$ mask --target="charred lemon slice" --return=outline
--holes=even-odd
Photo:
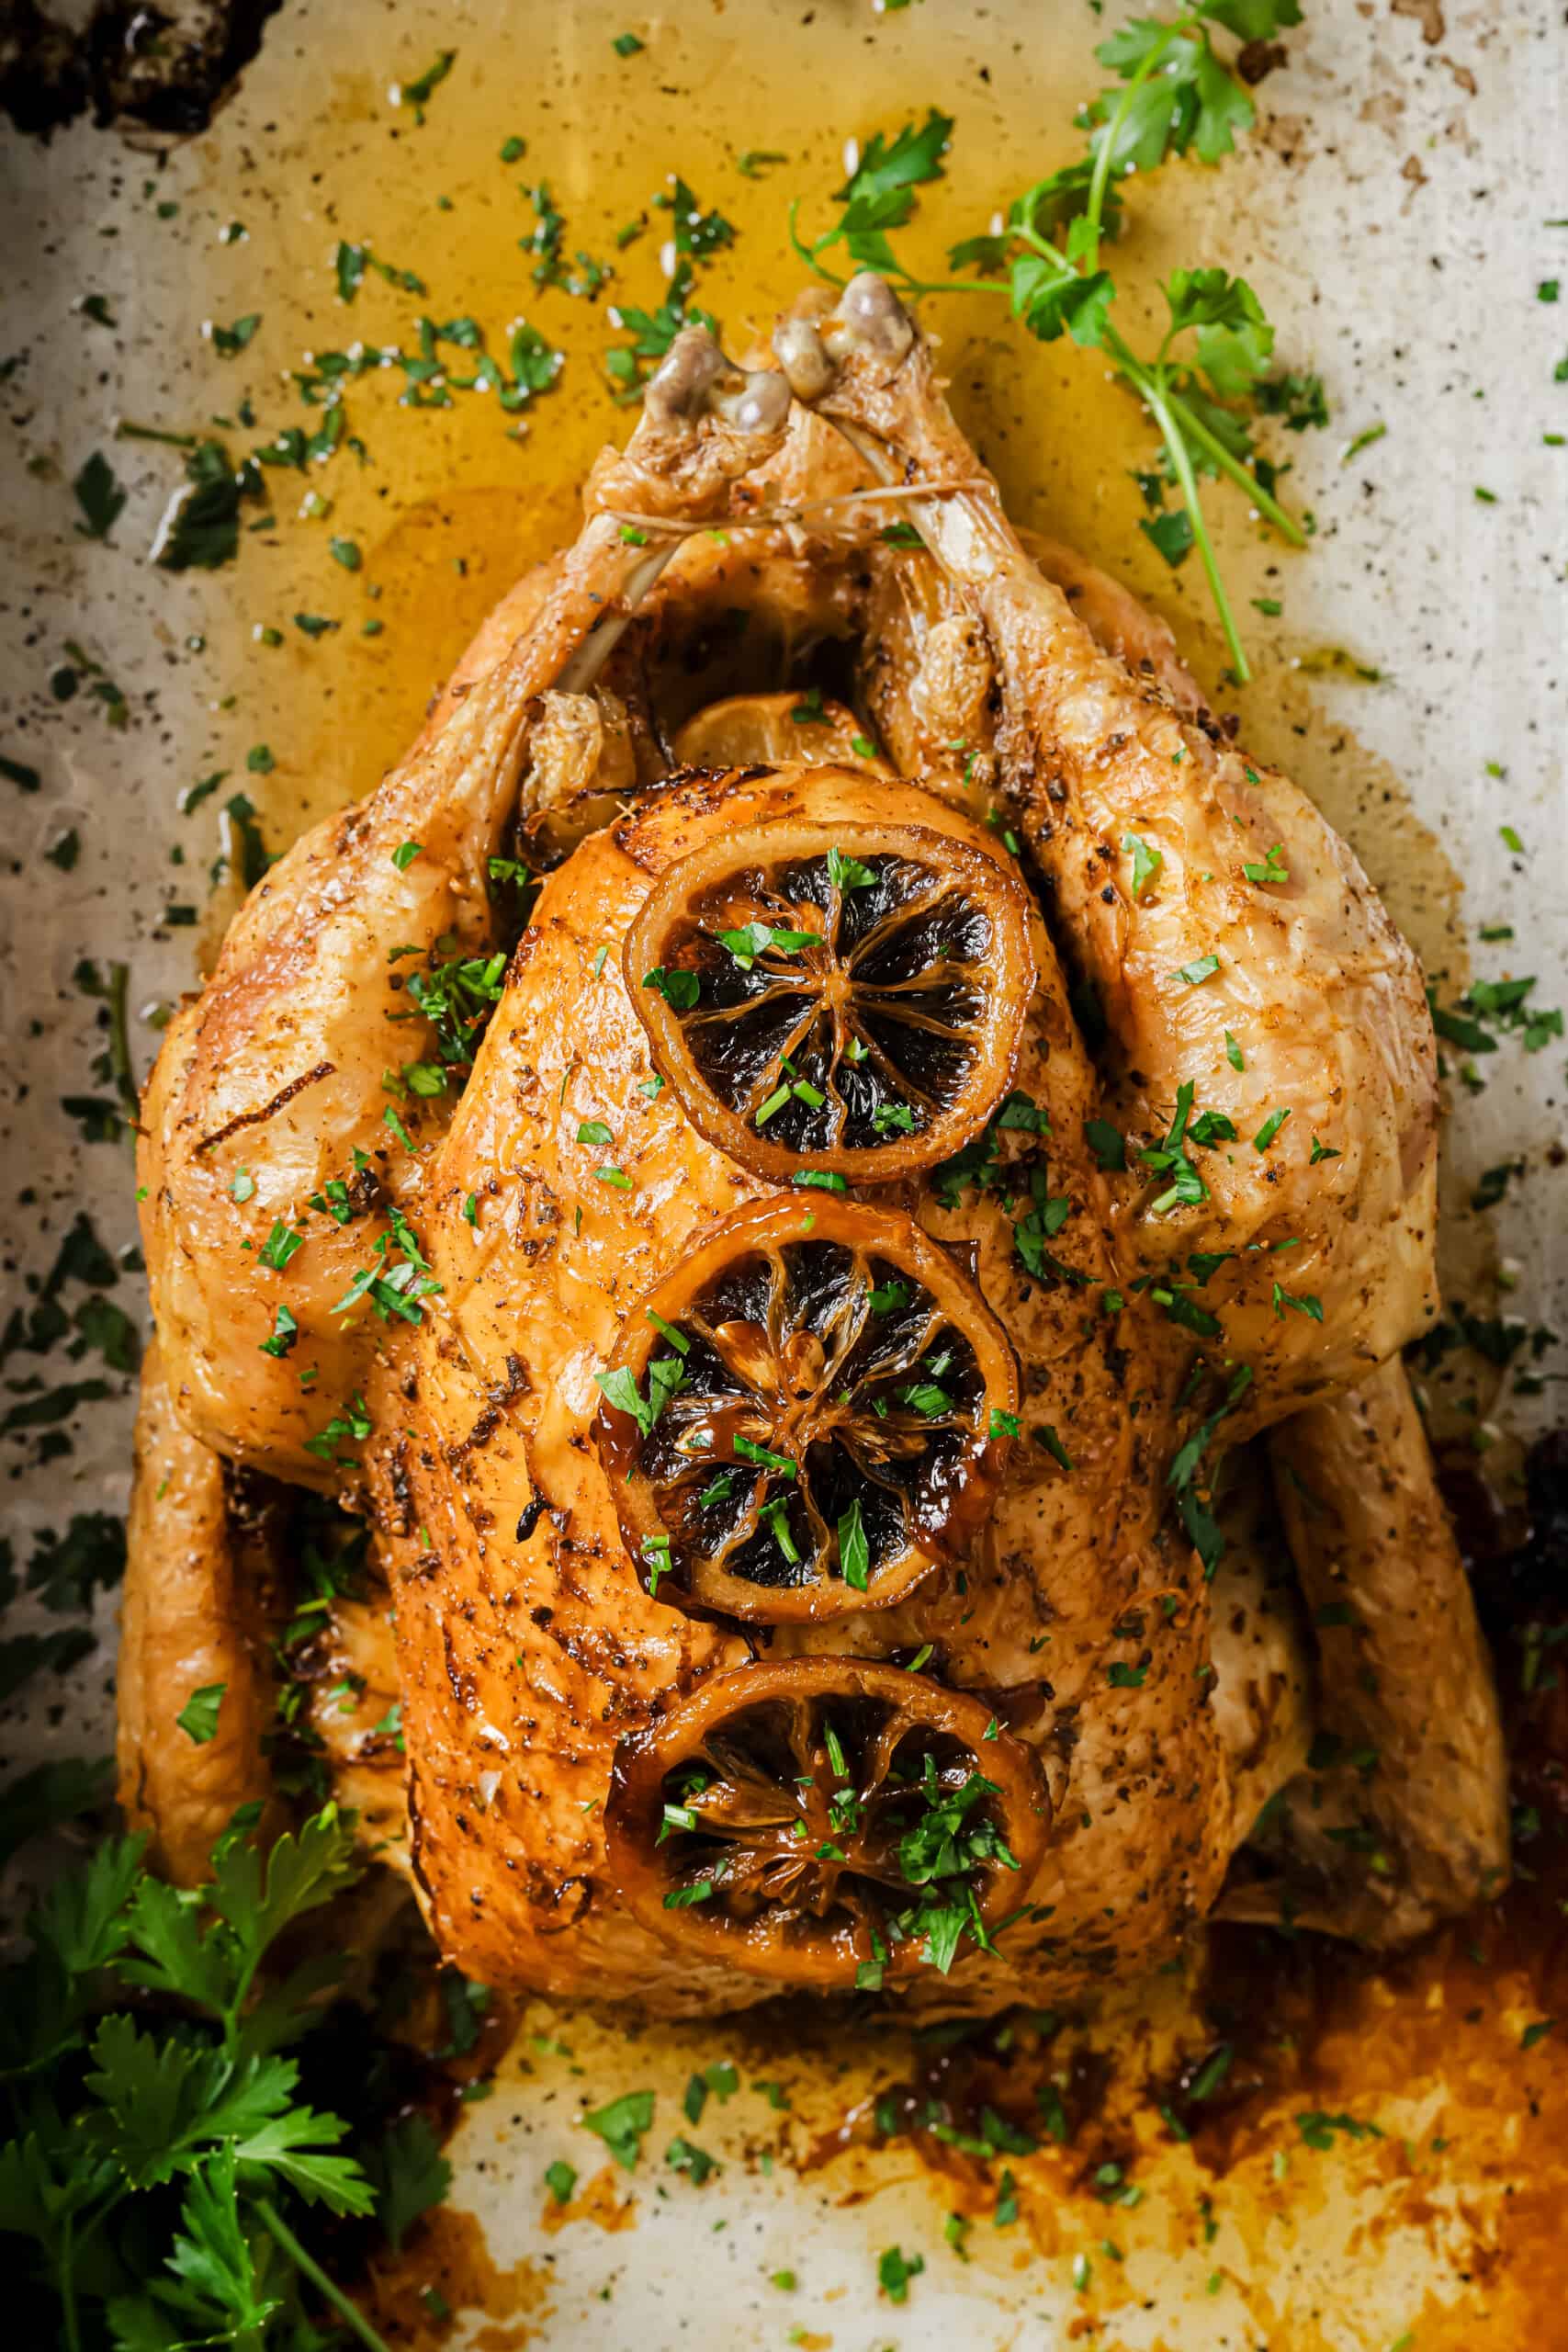
[[[649,1591],[694,1613],[773,1623],[816,1619],[899,1601],[940,1559],[960,1555],[987,1515],[1017,1422],[1017,1364],[999,1323],[947,1254],[905,1215],[838,1200],[781,1198],[728,1217],[629,1315],[602,1388],[595,1434],[626,1544]]]
[[[807,1986],[872,1989],[928,1966],[945,1974],[962,1952],[989,1946],[1004,1917],[1021,1905],[1043,1852],[1051,1817],[1048,1795],[1033,1752],[998,1725],[987,1703],[895,1666],[834,1657],[748,1666],[705,1680],[651,1730],[621,1740],[605,1814],[610,1868],[636,1916],[665,1939],[760,1976]]]
[[[673,752],[677,766],[726,769],[761,764],[833,764],[868,761],[883,775],[892,775],[857,717],[846,705],[828,697],[793,693],[736,695],[705,706],[684,723],[674,739]]]
[[[776,1182],[879,1183],[932,1167],[976,1135],[1009,1089],[1034,974],[1025,888],[1000,856],[942,827],[937,822],[839,823],[790,815],[715,836],[666,872],[629,931],[623,952],[627,985],[650,1039],[656,1064],[698,1131],[740,1164]]]

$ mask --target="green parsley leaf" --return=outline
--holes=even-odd
[[[1065,1471],[1071,1473],[1075,1465],[1054,1425],[1042,1423],[1033,1428],[1032,1434],[1036,1442],[1043,1447]]]
[[[81,536],[90,539],[105,539],[126,504],[128,493],[118,482],[109,463],[100,452],[95,452],[84,464],[73,481],[73,490],[85,520],[75,526]]]
[[[851,177],[834,195],[845,208],[839,221],[812,249],[814,256],[842,242],[856,265],[876,268],[897,267],[886,232],[906,224],[914,211],[913,187],[942,177],[942,161],[953,126],[953,119],[931,107],[922,126],[907,123],[890,142],[878,131],[867,143]]]
[[[827,871],[829,884],[842,891],[859,889],[874,886],[877,878],[875,870],[866,862],[844,853],[835,845],[829,846],[827,855]]]
[[[649,1397],[645,1402],[630,1368],[622,1365],[606,1374],[595,1374],[596,1383],[611,1407],[632,1417],[644,1439],[650,1434],[671,1397],[682,1386],[685,1375],[679,1357],[653,1359],[648,1366]]]
[[[868,1542],[864,1532],[861,1500],[856,1497],[840,1516],[837,1529],[840,1562],[844,1583],[855,1591],[868,1590],[870,1557]]]
[[[235,320],[231,326],[225,327],[214,322],[210,328],[210,338],[216,352],[222,356],[231,358],[244,350],[254,335],[261,322],[261,313],[251,313]]]
[[[878,2257],[877,2272],[879,2286],[891,2302],[901,2305],[908,2302],[909,2282],[923,2272],[925,2267],[923,2257],[918,2254],[906,2257],[899,2246],[896,2245],[884,2250]]]
[[[1171,568],[1179,568],[1197,543],[1192,519],[1185,508],[1173,508],[1153,519],[1139,517],[1138,526]]]
[[[788,1456],[781,1454],[739,1435],[733,1441],[733,1451],[737,1458],[773,1471],[787,1479],[794,1480],[797,1475],[795,1463]]]
[[[399,87],[393,103],[400,104],[405,102],[414,108],[417,118],[423,119],[421,110],[428,102],[437,86],[448,76],[456,62],[457,51],[449,50],[440,51],[431,65],[416,79]]]
[[[191,1692],[184,1707],[175,1717],[176,1724],[197,1746],[210,1743],[217,1734],[221,1705],[227,1687],[225,1682],[198,1687]]]
[[[615,2161],[627,2171],[635,2169],[640,2154],[642,2139],[652,2125],[655,2099],[653,2090],[632,2091],[581,2116],[581,2125],[603,2139]]]
[[[678,968],[657,967],[645,975],[642,986],[657,990],[674,1010],[689,1010],[697,1004],[701,990],[701,982],[698,973]]]
[[[1220,966],[1218,953],[1211,952],[1179,968],[1172,976],[1190,986],[1200,985],[1216,973]]]
[[[280,1302],[276,1307],[274,1329],[271,1335],[258,1343],[259,1351],[277,1360],[285,1357],[296,1343],[299,1328],[294,1314],[286,1303]]]
[[[682,2135],[677,2135],[669,2144],[665,2153],[665,2161],[671,2168],[687,2175],[694,2186],[701,2187],[719,2167],[716,2158]]]
[[[1133,856],[1132,895],[1134,900],[1139,899],[1146,889],[1156,878],[1163,864],[1163,854],[1156,849],[1152,849],[1137,835],[1128,834],[1123,838],[1122,850]]]
[[[446,2199],[453,2173],[426,2117],[414,2113],[393,2124],[366,2155],[366,2171],[376,2192],[376,2218],[394,2250],[400,2249],[407,2232],[424,2212]]]
[[[1269,848],[1263,862],[1259,863],[1249,862],[1243,865],[1244,876],[1252,882],[1268,885],[1289,880],[1289,872],[1285,863],[1282,844],[1277,843]]]
[[[1121,1171],[1127,1167],[1125,1138],[1111,1123],[1101,1118],[1098,1117],[1086,1121],[1084,1131],[1086,1138],[1100,1168],[1106,1171]]]
[[[258,1253],[260,1261],[273,1271],[283,1272],[307,1238],[291,1228],[279,1219],[274,1221],[266,1239]]]

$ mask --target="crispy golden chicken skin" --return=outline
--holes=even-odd
[[[407,759],[361,807],[309,836],[252,895],[208,989],[172,1025],[144,1108],[145,1238],[170,1398],[204,1446],[338,1496],[368,1519],[385,1590],[335,1622],[355,1707],[328,1754],[396,1838],[379,1706],[396,1677],[412,1875],[442,1951],[476,1978],[700,2014],[796,1985],[890,1992],[921,2009],[985,2010],[1150,1966],[1211,1912],[1258,1815],[1303,1771],[1320,1709],[1314,1641],[1253,1481],[1227,1515],[1214,1490],[1224,1450],[1373,1377],[1393,1400],[1314,1439],[1350,1488],[1368,1449],[1400,1454],[1375,1546],[1347,1535],[1325,1566],[1286,1509],[1299,1577],[1398,1586],[1379,1701],[1389,1752],[1424,1791],[1457,1756],[1475,1793],[1462,1838],[1397,1804],[1402,1932],[1461,1904],[1506,1863],[1495,1711],[1485,1657],[1450,1578],[1427,1597],[1415,1564],[1434,1491],[1400,1374],[1379,1369],[1430,1313],[1435,1100],[1431,1033],[1417,967],[1350,854],[1298,791],[1227,743],[1159,628],[1090,566],[1018,537],[935,389],[925,347],[879,280],[780,328],[781,374],[731,370],[699,330],[682,337],[626,451],[597,468],[578,546],[530,574],[487,625]],[[1455,1620],[1456,1727],[1442,1733],[1414,1686],[1416,1630]],[[518,854],[551,865],[513,944],[506,914]],[[1362,1933],[1367,1907],[1343,1874],[1316,1909]],[[135,1606],[152,1622],[151,1520],[131,1565]],[[851,702],[798,680],[815,652],[828,668]]]

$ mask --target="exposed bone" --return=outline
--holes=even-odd
[[[863,271],[849,282],[833,311],[819,322],[798,314],[783,322],[773,335],[773,348],[795,396],[807,405],[813,404],[829,390],[839,366],[853,354],[878,364],[890,374],[901,362],[914,342],[914,325],[886,282],[873,271]]]
[[[707,411],[743,432],[772,432],[782,428],[787,417],[791,388],[778,371],[748,372],[728,361],[707,328],[689,325],[677,335],[663,361],[649,380],[644,392],[645,413],[660,426],[689,422]]]
[[[773,370],[749,372],[729,362],[708,330],[696,326],[682,329],[644,390],[644,422],[655,430],[679,430],[708,413],[741,435],[772,435],[782,430],[787,420],[791,395],[785,377]],[[592,631],[563,667],[558,683],[561,692],[582,695],[591,687],[636,613],[674,554],[686,529],[683,518],[642,517],[635,526],[659,537],[624,580],[616,608]],[[605,509],[606,519],[623,519]]]
[[[773,347],[794,396],[809,407],[829,389],[836,369],[818,327],[807,319],[795,318],[781,322],[773,338]]]

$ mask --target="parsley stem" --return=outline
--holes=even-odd
[[[877,273],[896,285],[903,295],[913,298],[931,293],[972,294],[976,292],[1007,295],[1011,290],[1006,282],[979,277],[927,281],[919,277],[897,262],[892,266],[883,266]],[[794,250],[818,277],[841,289],[847,281],[828,268],[818,258],[821,246],[807,246],[799,236],[795,224],[799,199],[793,200],[790,209],[790,237]]]
[[[917,279],[900,268],[899,275],[902,290],[915,296],[929,293],[946,293],[967,294],[977,292],[1008,295],[1011,288],[1005,282],[978,277],[953,280],[931,281]]]
[[[1167,28],[1162,38],[1152,45],[1134,74],[1128,80],[1117,106],[1104,126],[1084,211],[1092,233],[1086,259],[1086,271],[1091,273],[1098,267],[1102,209],[1117,143],[1137,92],[1162,61],[1173,39],[1189,30],[1196,19],[1190,11]]]
[[[1163,356],[1172,336],[1168,331],[1154,363],[1140,360],[1108,320],[1100,330],[1100,342],[1118,373],[1146,403],[1158,426],[1184,501],[1238,684],[1247,683],[1251,674],[1206,524],[1188,444],[1199,446],[1213,467],[1244,491],[1259,514],[1292,546],[1305,548],[1307,535],[1168,382]],[[1084,268],[1091,275],[1096,266],[1102,207],[1115,140],[1133,96],[1161,60],[1170,41],[1200,20],[1190,8],[1168,30],[1133,79],[1106,127],[1106,136],[1098,152],[1086,215],[1092,222],[1095,241]],[[1011,294],[1010,282],[978,277],[963,280],[923,281],[897,263],[880,271],[908,296],[943,292]],[[1009,233],[1066,277],[1085,273],[1028,218],[1026,198],[1011,217]],[[789,234],[795,250],[817,276],[838,287],[845,283],[818,258],[827,238],[809,247],[798,234],[798,198],[791,204]]]
[[[1293,547],[1303,548],[1308,544],[1306,534],[1289,514],[1263,489],[1255,477],[1206,426],[1177,392],[1168,390],[1166,398],[1173,413],[1179,417],[1184,431],[1190,438],[1201,444],[1214,464],[1246,492],[1259,512]],[[1119,340],[1111,330],[1107,343]]]
[[[797,218],[801,198],[792,198],[789,208],[789,234],[792,247],[816,276],[835,286],[842,288],[846,281],[826,267],[818,257],[819,248],[807,246],[798,233]]]
[[[1169,458],[1186,506],[1231,658],[1231,666],[1238,684],[1249,682],[1251,673],[1224,587],[1202,512],[1196,479],[1180,429],[1168,410],[1164,384],[1146,379],[1144,392],[1163,435]]]
[[[278,2245],[370,2352],[389,2352],[389,2347],[356,2308],[331,2280],[300,2243],[267,2199],[256,2199],[254,2210]]]

